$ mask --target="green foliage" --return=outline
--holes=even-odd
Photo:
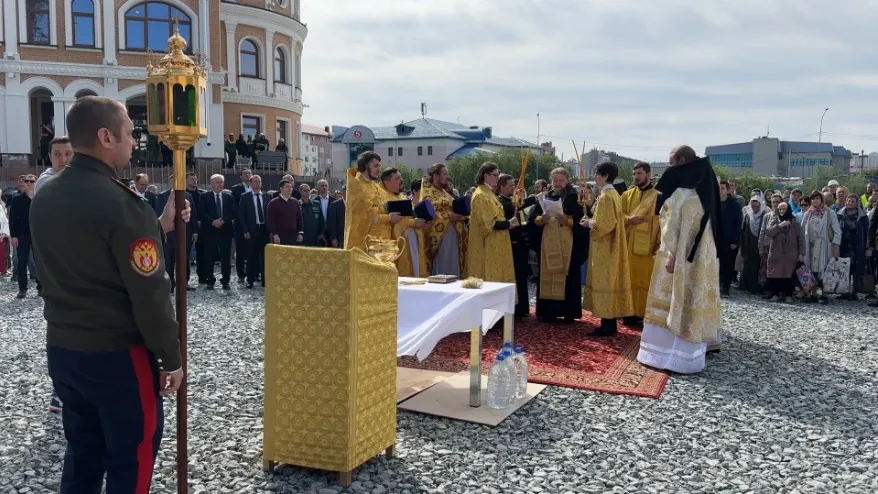
[[[477,153],[464,157],[456,157],[448,161],[447,165],[450,177],[455,187],[461,194],[475,185],[475,179],[479,166],[488,161],[496,163],[499,167],[502,173],[511,174],[517,181],[521,167],[521,150],[516,148],[509,148],[493,153]],[[528,161],[525,183],[528,191],[538,178],[548,181],[551,170],[560,167],[567,168],[573,178],[575,178],[575,171],[562,162],[555,156],[549,154],[537,155],[532,151]]]
[[[749,198],[750,191],[757,188],[764,192],[767,189],[776,189],[778,188],[775,180],[769,177],[765,177],[758,175],[754,172],[732,173],[728,168],[714,165],[714,172],[720,180],[731,180],[737,183],[737,191],[738,195]]]
[[[816,190],[821,191],[827,184],[831,180],[837,180],[841,185],[846,187],[852,192],[859,196],[865,193],[866,184],[870,182],[870,176],[864,172],[850,173],[841,172],[834,168],[830,167],[819,167],[814,170],[812,175],[803,181],[803,184],[800,188],[807,193]]]

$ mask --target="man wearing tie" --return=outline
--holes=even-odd
[[[266,222],[269,198],[268,194],[262,191],[261,176],[254,175],[249,178],[251,191],[243,193],[239,204],[237,214],[237,223],[247,244],[247,288],[252,288],[257,278],[261,278],[263,287],[265,286],[264,275],[264,253],[265,247],[269,240]],[[244,255],[244,251],[240,251],[239,255]]]
[[[314,201],[319,207],[320,213],[325,224],[328,218],[328,208],[336,199],[330,196],[328,182],[322,179],[317,181],[316,187],[318,194]]]
[[[231,254],[231,246],[233,238],[233,223],[236,208],[231,193],[223,191],[224,181],[223,175],[215,174],[211,176],[211,191],[201,195],[203,217],[202,222],[202,231],[199,240],[204,239],[204,255],[206,263],[204,274],[206,278],[207,289],[212,290],[216,282],[214,268],[218,254],[221,265],[221,283],[224,290],[230,290]]]
[[[326,227],[326,236],[332,247],[337,248],[344,248],[344,229],[346,186],[343,186],[341,190],[341,199],[333,201],[328,208]]]
[[[248,258],[248,243],[244,237],[244,232],[236,220],[235,225],[235,247],[236,251],[235,264],[235,268],[239,283],[243,282],[247,273],[245,262]],[[231,191],[233,198],[233,203],[238,206],[243,195],[251,190],[250,181],[253,172],[249,169],[244,169],[241,174],[241,182],[231,187]]]

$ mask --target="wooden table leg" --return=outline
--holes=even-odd
[[[267,472],[273,472],[273,471],[276,466],[276,462],[267,459],[263,459],[263,470]]]
[[[390,446],[385,450],[385,456],[389,458],[394,457],[395,455],[396,448],[395,444]]]
[[[339,472],[339,482],[341,486],[346,488],[350,486],[352,482],[352,470],[347,472]]]
[[[514,314],[504,314],[504,323],[503,327],[504,335],[504,342],[512,342],[515,347],[514,332]]]
[[[482,368],[482,327],[471,330],[470,367],[470,407],[481,407],[481,390]]]

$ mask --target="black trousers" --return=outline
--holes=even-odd
[[[214,266],[217,261],[220,261],[221,271],[221,283],[226,284],[230,283],[231,267],[231,248],[233,237],[233,232],[229,231],[215,231],[206,235],[204,247],[205,251],[205,280],[208,285],[213,285],[216,281]]]
[[[249,258],[249,242],[244,237],[243,229],[238,226],[236,221],[235,228],[235,246],[236,252],[235,265],[236,273],[240,281],[243,280],[250,270],[246,270],[246,263]]]
[[[738,248],[732,249],[727,245],[721,246],[720,259],[720,287],[723,289],[728,289],[735,278],[735,263],[738,251]]]
[[[515,316],[525,316],[529,315],[529,303],[528,280],[530,272],[530,267],[528,262],[529,250],[525,243],[521,240],[512,242],[512,250],[517,293],[517,302],[515,306]]]
[[[767,287],[770,292],[779,295],[788,296],[792,296],[793,290],[793,283],[792,278],[769,278],[767,281]]]
[[[22,234],[17,237],[18,239],[16,273],[19,289],[21,291],[26,291],[28,287],[29,276],[28,267],[32,250],[32,242],[30,234]],[[41,287],[37,277],[36,282],[38,289]],[[36,278],[36,273],[32,273]]]
[[[264,259],[265,247],[269,241],[267,228],[265,224],[258,225],[255,231],[250,233],[250,238],[247,242],[247,281],[250,283],[256,283],[257,277],[261,276],[264,283],[265,263],[265,257]]]
[[[200,233],[198,241],[195,242],[196,265],[196,269],[199,281],[199,283],[205,283],[207,278],[205,273],[207,272],[206,268],[206,262],[204,254],[204,245],[206,237],[206,233]]]
[[[291,246],[296,246],[300,244],[297,241],[297,237],[296,235],[292,236],[285,236],[281,235],[280,238],[280,245]]]
[[[172,231],[172,232],[167,233],[167,238],[164,247],[164,254],[166,271],[171,281],[172,289],[176,286],[176,241],[177,243],[176,232]],[[188,262],[193,243],[191,236],[187,240],[187,246],[186,250],[187,256],[186,271],[187,275],[184,284],[188,284],[189,279],[191,276],[191,267],[189,262]]]
[[[159,395],[159,381],[155,357],[142,346],[111,352],[81,352],[47,345],[48,370],[58,396],[63,402],[62,418],[67,445],[60,488],[60,494],[99,494],[106,475],[106,494],[149,493],[153,468],[163,432],[163,402]]]

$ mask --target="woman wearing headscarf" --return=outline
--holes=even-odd
[[[841,231],[837,215],[827,207],[822,193],[814,190],[811,194],[811,206],[804,216],[803,225],[805,237],[805,264],[811,273],[818,281],[818,285],[822,284],[823,274],[827,267],[830,259],[839,257],[839,248],[842,238]],[[810,302],[818,301],[822,304],[827,303],[827,297],[822,294],[818,297],[817,286],[815,286],[805,301]]]
[[[765,212],[762,201],[755,194],[751,199],[745,215],[742,230],[740,252],[743,262],[739,288],[743,291],[747,291],[753,294],[759,293],[761,289],[758,282],[762,259],[760,250],[759,237]]]
[[[839,210],[837,215],[841,232],[840,257],[851,258],[851,277],[855,280],[865,274],[866,258],[865,253],[869,224],[867,216],[856,197],[850,194],[846,198],[845,203]],[[842,295],[838,298],[856,300],[856,294],[851,293]]]
[[[9,221],[6,212],[6,205],[0,198],[0,275],[5,275],[7,270],[7,266],[6,262],[7,258],[6,249],[7,242],[10,237],[10,232]]]
[[[768,253],[766,265],[767,289],[772,301],[791,301],[793,286],[792,277],[798,264],[804,260],[803,230],[793,215],[789,204],[781,201],[774,214],[768,215],[764,218],[766,236],[768,244]]]

